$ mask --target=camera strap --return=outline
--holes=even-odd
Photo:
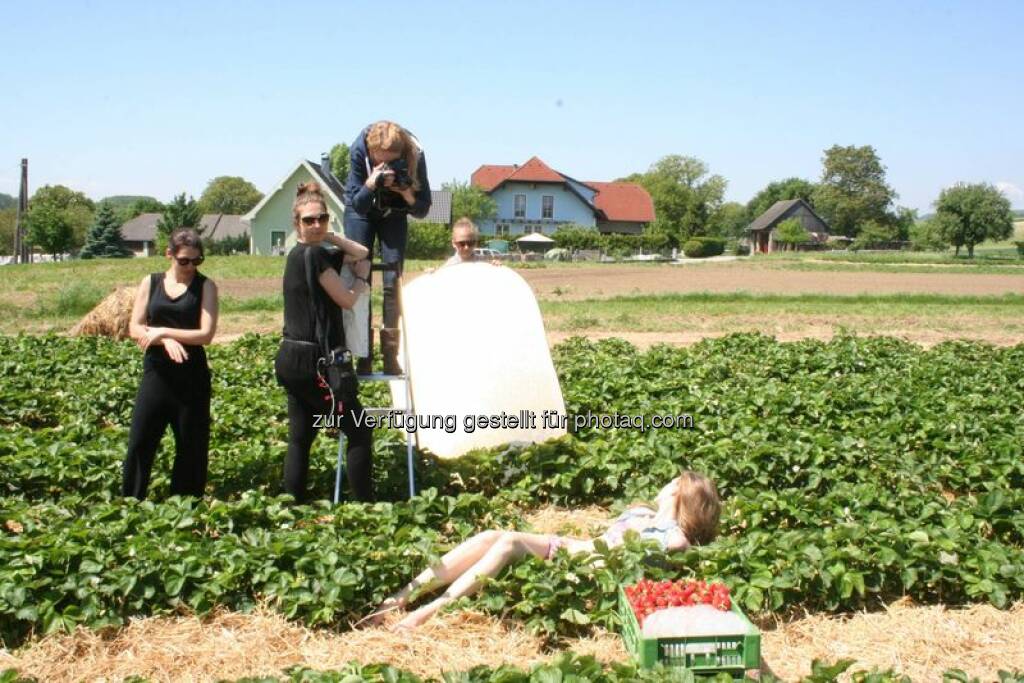
[[[304,258],[307,286],[310,293],[310,309],[314,320],[316,344],[320,355],[316,362],[317,383],[320,388],[327,390],[331,406],[331,415],[335,414],[337,407],[337,401],[330,383],[324,373],[331,360],[327,314],[325,305],[319,294],[320,290],[313,275],[316,271],[313,250],[320,245],[310,245],[305,248]]]

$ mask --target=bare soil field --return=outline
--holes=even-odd
[[[582,268],[567,267],[563,268],[525,269],[520,272],[540,298],[571,300],[619,296],[634,294],[707,292],[744,292],[772,294],[805,294],[809,293],[839,295],[908,293],[959,295],[1000,295],[1010,293],[1024,293],[1024,275],[953,273],[910,273],[782,270],[748,263],[728,263],[685,267],[668,265],[652,266],[611,265]]]

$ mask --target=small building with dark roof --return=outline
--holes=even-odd
[[[824,244],[829,236],[829,226],[812,208],[805,200],[797,198],[777,201],[746,228],[751,244],[751,254],[762,253],[770,253],[776,249],[775,228],[782,222],[789,219],[797,219],[811,236],[813,244]]]
[[[157,227],[162,217],[161,213],[143,213],[131,219],[122,225],[121,232],[127,247],[132,250],[135,256],[144,257],[154,255],[157,232]],[[210,242],[249,234],[249,226],[242,215],[222,214],[203,214],[198,227],[204,241]]]
[[[314,181],[321,185],[328,205],[327,209],[330,215],[329,229],[338,234],[343,234],[344,192],[343,182],[331,173],[329,155],[323,154],[319,163],[309,160],[300,160],[280,183],[266,192],[262,200],[247,214],[243,217],[251,227],[250,240],[250,254],[281,255],[287,253],[296,242],[296,234],[293,226],[292,207],[298,185],[305,182]],[[443,191],[432,191],[432,207],[423,219],[410,218],[410,223],[427,222],[451,225],[451,192]]]

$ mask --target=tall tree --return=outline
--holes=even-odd
[[[747,209],[751,221],[757,218],[778,201],[795,199],[799,198],[806,201],[814,208],[813,196],[817,186],[808,180],[796,177],[791,177],[782,180],[770,182],[748,202]]]
[[[231,176],[220,176],[210,181],[199,200],[200,213],[244,214],[248,212],[262,199],[263,195],[253,184],[241,177]]]
[[[199,226],[202,214],[196,201],[190,196],[186,199],[185,193],[181,193],[166,205],[162,217],[157,225],[156,253],[161,254],[166,250],[171,233],[176,229],[183,227],[196,229],[198,233],[202,232]]]
[[[716,174],[710,175],[707,165],[699,159],[680,155],[668,155],[653,164],[646,173],[632,175],[622,180],[640,183],[651,195],[655,208],[656,220],[650,227],[651,233],[667,234],[677,246],[691,236],[707,234],[710,218],[721,205],[727,182],[722,176]]]
[[[40,212],[35,229],[45,231],[45,226],[38,221],[52,220],[59,215],[60,220],[54,223],[54,235],[61,234],[65,225],[71,230],[70,241],[62,251],[80,247],[84,242],[85,234],[92,222],[95,203],[82,193],[61,185],[47,186],[38,189],[30,199],[27,220],[31,220],[31,214],[36,211]],[[41,243],[36,245],[42,247]]]
[[[121,224],[143,213],[163,213],[163,204],[153,197],[132,195],[109,196],[101,200],[100,204],[109,204]]]
[[[495,200],[481,188],[474,186],[469,183],[461,183],[454,179],[450,182],[442,184],[442,189],[450,191],[452,195],[452,217],[454,221],[466,216],[474,221],[492,220],[497,214],[497,205]]]
[[[855,237],[860,225],[873,221],[880,224],[892,224],[895,218],[890,212],[890,207],[899,195],[886,183],[885,170],[873,146],[845,146],[835,145],[825,151],[822,177],[813,197],[815,207],[829,225],[832,233]]]
[[[74,233],[68,212],[62,210],[50,203],[42,203],[31,208],[26,218],[30,243],[53,256],[55,260],[62,254],[72,248]]]
[[[118,219],[113,207],[108,202],[101,202],[96,212],[95,221],[87,236],[85,244],[80,253],[80,257],[84,259],[99,258],[122,258],[132,256],[132,252],[125,244],[121,230],[121,223]]]
[[[988,183],[969,184],[959,183],[942,191],[934,204],[940,233],[945,241],[955,246],[957,256],[962,246],[967,248],[969,257],[973,258],[975,245],[988,240],[1001,240],[1009,238],[1013,233],[1013,215],[1010,202],[996,187]]]
[[[343,183],[345,183],[349,174],[350,156],[350,149],[348,145],[344,143],[340,143],[333,146],[329,153],[332,174]]]
[[[726,202],[720,206],[716,212],[711,216],[708,233],[712,235],[729,238],[738,238],[743,236],[746,228],[751,221],[751,217],[744,205],[737,202]]]
[[[0,210],[9,209],[7,208],[16,207],[17,203],[17,199],[13,196],[4,193],[0,193]]]

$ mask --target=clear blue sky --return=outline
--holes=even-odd
[[[338,141],[351,142],[363,125],[381,118],[395,119],[415,132],[426,148],[432,183],[467,178],[480,163],[521,163],[536,154],[556,169],[583,180],[609,180],[643,169],[670,152],[696,156],[729,181],[726,199],[745,202],[769,181],[793,175],[818,179],[823,149],[835,144],[874,145],[903,204],[926,211],[941,189],[957,181],[1002,183],[1016,208],[1024,205],[1024,2],[707,2],[452,3],[6,2],[0,5],[0,63],[4,82],[0,111],[0,192],[16,194],[18,161],[30,159],[30,188],[61,182],[98,199],[111,194],[150,194],[164,201],[182,190],[198,196],[213,176],[241,174],[265,192],[301,157],[316,158]]]

